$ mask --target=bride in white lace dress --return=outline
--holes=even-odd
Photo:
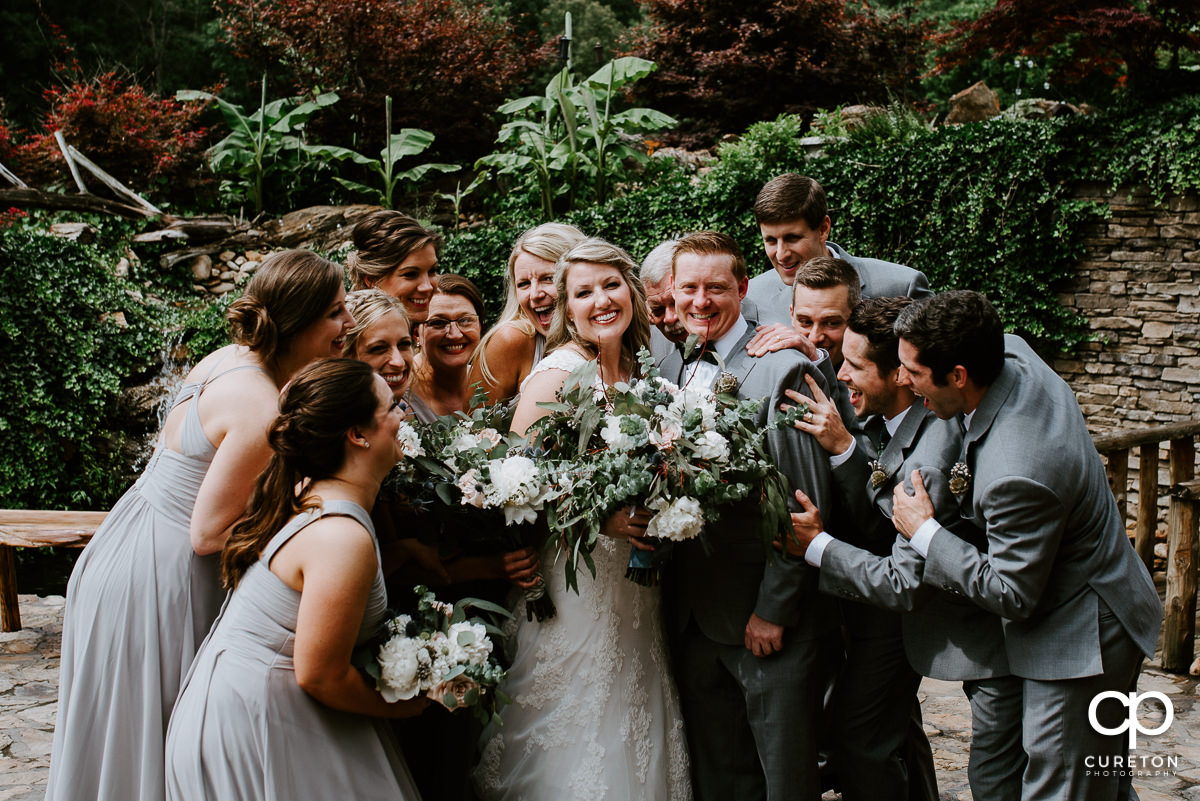
[[[579,570],[578,594],[565,588],[565,572],[551,545],[542,555],[548,593],[557,607],[557,616],[543,622],[526,622],[523,610],[517,609],[516,654],[504,689],[514,703],[501,711],[503,726],[491,726],[483,733],[481,762],[473,777],[483,801],[690,801],[691,791],[685,733],[664,638],[659,588],[641,586],[624,578],[629,551],[628,535],[643,532],[648,518],[643,511],[631,516],[621,511],[610,519],[593,553],[596,575]],[[553,400],[570,372],[590,359],[598,361],[598,387],[629,379],[636,366],[636,349],[648,343],[649,325],[644,291],[634,272],[634,263],[623,250],[601,240],[588,239],[571,249],[558,263],[556,274],[557,299],[548,347],[555,347],[533,370],[523,384],[512,430],[524,433],[546,414],[536,403]]]

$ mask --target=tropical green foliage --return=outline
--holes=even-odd
[[[385,106],[385,144],[378,159],[373,159],[346,148],[324,145],[307,145],[303,147],[305,152],[332,160],[348,159],[367,168],[381,179],[383,189],[376,189],[367,185],[337,176],[333,179],[354,193],[365,194],[388,209],[394,208],[394,192],[398,184],[414,187],[431,172],[454,172],[461,169],[459,165],[440,163],[425,163],[400,172],[395,170],[396,164],[405,157],[422,153],[433,143],[435,136],[430,132],[414,128],[404,128],[398,133],[392,134],[392,98],[387,96]]]
[[[338,94],[330,92],[320,94],[310,99],[293,97],[267,102],[267,80],[264,74],[261,84],[261,101],[258,109],[250,114],[238,106],[208,92],[196,90],[180,90],[175,97],[182,101],[214,101],[232,132],[208,151],[210,167],[218,174],[230,176],[231,199],[246,198],[253,204],[256,213],[261,213],[266,205],[267,179],[277,177],[283,189],[281,197],[272,198],[274,208],[284,209],[291,190],[298,186],[305,170],[321,169],[323,162],[308,157],[303,134],[306,123],[317,111],[338,102]]]
[[[550,219],[559,210],[570,211],[584,202],[606,203],[614,182],[627,175],[626,161],[644,163],[648,158],[644,148],[634,147],[638,134],[657,131],[675,124],[673,118],[649,108],[616,109],[622,89],[651,74],[656,65],[640,58],[617,58],[577,84],[566,67],[548,83],[543,94],[524,97],[502,105],[497,111],[513,118],[501,128],[497,142],[503,147],[478,161],[477,167],[492,167],[499,176],[512,177],[516,186],[526,191],[535,186],[543,219]]]

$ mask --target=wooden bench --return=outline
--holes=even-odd
[[[0,628],[5,632],[19,631],[21,627],[17,584],[15,547],[44,547],[51,546],[80,548],[85,546],[106,516],[106,512],[51,511],[41,510],[0,510]]]

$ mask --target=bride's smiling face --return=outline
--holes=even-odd
[[[581,338],[596,345],[612,341],[619,342],[632,320],[632,299],[630,289],[619,270],[613,266],[584,262],[571,264],[565,280],[566,295],[566,313],[573,322]]]

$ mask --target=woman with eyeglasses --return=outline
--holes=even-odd
[[[436,417],[469,409],[472,391],[468,381],[470,361],[480,340],[483,303],[481,295],[474,283],[465,277],[453,274],[437,276],[438,291],[429,300],[427,318],[419,325],[421,349],[416,358],[413,380],[408,393],[408,402],[414,416],[421,422],[432,422]]]

